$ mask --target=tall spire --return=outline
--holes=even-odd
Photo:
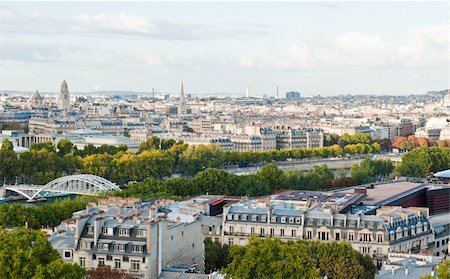
[[[179,99],[180,99],[178,111],[179,114],[185,114],[186,112],[186,107],[184,91],[183,80],[181,83],[181,89]]]

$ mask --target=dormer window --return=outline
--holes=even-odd
[[[241,218],[242,218],[243,221],[246,221],[248,216],[246,215],[248,214],[243,214]]]
[[[276,216],[272,216],[271,219],[272,224],[273,223],[277,222],[277,217]]]
[[[297,217],[295,218],[296,224],[300,224],[301,222],[301,218],[299,217]]]
[[[257,217],[259,216],[255,215],[252,215],[252,221],[257,221]]]
[[[228,220],[232,220],[233,219],[233,215],[232,214],[228,214],[227,217]]]
[[[136,231],[136,236],[139,237],[146,237],[146,230],[144,230],[140,229]]]
[[[129,236],[129,229],[121,228],[119,228],[119,236]]]
[[[94,227],[92,226],[88,226],[87,229],[87,234],[92,235],[94,234]]]
[[[114,250],[117,251],[124,252],[125,250],[125,245],[123,244],[115,244],[114,246]]]
[[[109,245],[106,243],[99,243],[98,245],[98,249],[101,250],[107,250],[105,251],[109,250]]]
[[[289,223],[292,224],[294,223],[294,217],[290,217],[289,219]]]
[[[262,222],[266,222],[267,218],[266,214],[265,216],[264,214],[262,217],[261,215],[261,220]]]
[[[239,218],[239,214],[234,214],[234,220],[238,220]]]
[[[137,245],[133,245],[132,248],[132,252],[135,253],[142,253],[143,251],[143,246]]]
[[[281,217],[281,223],[286,223],[286,217],[282,216],[284,217]]]

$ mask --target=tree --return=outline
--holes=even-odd
[[[270,163],[260,169],[257,174],[263,181],[267,182],[271,190],[276,190],[283,185],[283,184],[285,177],[284,172],[281,170],[275,165],[271,163]]]
[[[75,264],[64,263],[57,252],[51,245],[41,231],[30,231],[25,228],[20,228],[12,231],[0,230],[0,278],[18,278],[54,279],[58,278],[69,279],[73,279],[82,278],[86,271],[81,267]]]
[[[217,241],[212,242],[211,238],[207,237],[204,241],[205,253],[205,273],[211,273],[215,271],[219,270],[225,267],[228,263],[228,254],[229,246],[225,244],[226,245],[222,245]]]
[[[146,151],[144,150],[158,149],[160,148],[161,140],[156,136],[154,135],[148,139],[144,142],[141,143],[139,147],[139,152]]]
[[[63,156],[65,155],[73,152],[73,146],[74,146],[72,142],[66,139],[60,139],[57,144],[58,154],[59,156]]]
[[[284,244],[278,238],[269,238],[262,240],[258,238],[251,238],[247,247],[234,245],[230,247],[229,253],[231,257],[231,262],[222,271],[226,279],[235,278],[245,279],[260,278],[273,278],[277,279],[288,278],[321,278],[319,272],[316,267],[315,261],[308,252],[308,248],[300,243],[289,242]]]
[[[31,144],[30,149],[31,150],[39,151],[43,149],[47,150],[46,151],[55,153],[56,152],[56,148],[55,147],[52,143],[53,142],[47,141],[49,142],[35,143]]]
[[[2,142],[2,145],[0,149],[0,179],[4,179],[8,181],[12,181],[16,175],[18,175],[20,171],[20,162],[18,158],[16,153],[14,152],[12,143],[5,137]],[[3,184],[3,181],[0,182]]]

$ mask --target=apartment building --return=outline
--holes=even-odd
[[[204,248],[202,230],[199,211],[182,210],[174,203],[170,201],[157,201],[152,205],[143,205],[139,199],[125,199],[114,197],[108,199],[100,200],[98,204],[90,203],[86,209],[74,213],[72,218],[65,221],[55,229],[55,233],[49,239],[54,248],[60,253],[63,260],[67,262],[74,262],[87,269],[94,269],[102,265],[107,265],[130,274],[135,278],[157,278],[165,267],[175,266],[189,268],[200,273],[204,271]]]
[[[277,237],[283,240],[313,240],[330,242],[335,241],[342,241],[350,243],[354,249],[364,254],[369,255],[380,262],[391,252],[416,252],[429,250],[429,243],[433,243],[434,237],[433,232],[428,220],[428,208],[405,208],[389,206],[379,208],[376,215],[348,214],[339,213],[336,204],[316,205],[307,209],[300,207],[294,202],[286,202],[277,203],[269,201],[252,201],[235,204],[224,208],[223,217],[221,243],[245,245],[250,237],[254,236],[265,237]]]

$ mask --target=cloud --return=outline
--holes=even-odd
[[[239,62],[239,66],[249,68],[254,66],[255,65],[252,59],[248,57],[241,57],[240,61]]]
[[[161,57],[159,54],[152,50],[144,48],[137,48],[132,51],[132,55],[139,60],[144,62],[149,65],[157,66],[161,66],[163,62]]]
[[[72,30],[77,32],[108,33],[115,33],[114,32],[126,34],[128,33],[133,34],[140,34],[149,35],[157,32],[157,27],[148,19],[144,17],[131,16],[125,13],[122,13],[117,16],[113,16],[102,13],[93,16],[85,15],[78,16],[74,19],[71,26]]]
[[[278,60],[274,63],[275,68],[282,69],[290,68],[295,69],[340,69],[351,70],[366,69],[384,67],[415,67],[438,66],[446,65],[450,61],[448,49],[448,26],[438,26],[434,27],[412,30],[405,33],[399,44],[395,44],[384,39],[378,34],[354,32],[350,32],[326,42],[309,42],[295,41],[290,47],[288,51],[288,55]]]
[[[126,13],[121,13],[117,15],[102,13],[92,15],[86,14],[74,17],[52,16],[40,13],[29,13],[19,12],[4,8],[0,9],[0,31],[4,33],[13,34],[83,34],[87,33],[113,35],[130,36],[142,36],[155,39],[168,40],[196,40],[229,38],[238,39],[244,39],[252,37],[256,37],[267,36],[271,34],[271,26],[256,24],[246,24],[232,23],[225,26],[217,26],[209,24],[182,23],[163,20],[151,19],[147,17],[131,15]]]
[[[0,60],[11,60],[27,62],[53,62],[59,59],[64,56],[67,52],[65,49],[59,46],[39,44],[31,44],[17,41],[11,38],[2,38],[0,41]]]

